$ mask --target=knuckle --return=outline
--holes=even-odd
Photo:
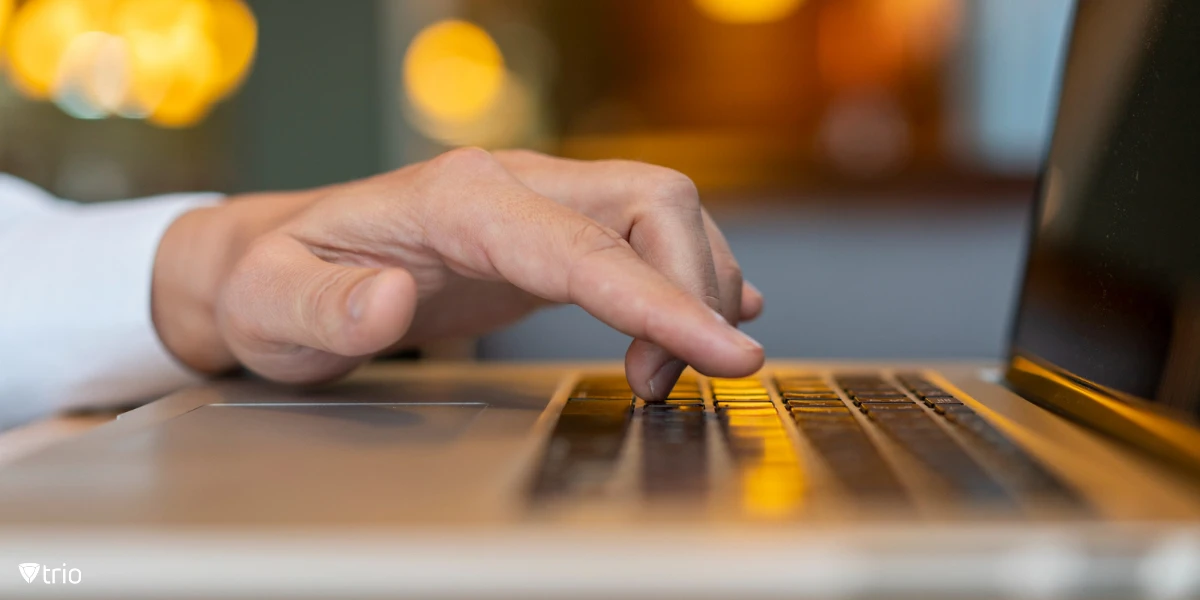
[[[416,196],[423,200],[419,205],[432,212],[423,212],[417,220],[438,222],[448,217],[445,209],[451,208],[450,215],[458,215],[464,204],[474,205],[480,199],[476,194],[463,194],[464,187],[488,179],[494,179],[503,169],[493,155],[484,149],[473,147],[460,147],[445,152],[423,163],[410,188]]]
[[[740,266],[735,262],[731,260],[729,261],[723,261],[717,265],[717,273],[720,280],[727,282],[733,282],[739,285],[743,278],[743,272]]]
[[[512,148],[510,149],[496,150],[493,155],[498,158],[503,158],[520,162],[526,162],[549,158],[546,154],[532,150],[521,148]]]
[[[460,147],[448,151],[430,160],[428,164],[435,173],[473,173],[493,168],[498,164],[495,157],[488,151],[478,147]]]
[[[699,210],[700,204],[700,197],[697,187],[691,178],[680,172],[668,168],[656,167],[651,173],[646,176],[643,184],[649,197],[655,202],[665,205],[694,210]]]

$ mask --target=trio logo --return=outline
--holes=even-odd
[[[79,568],[68,568],[64,562],[61,567],[55,568],[44,567],[38,563],[19,563],[18,568],[21,575],[27,583],[32,583],[37,577],[40,571],[42,575],[42,583],[50,584],[68,583],[74,585],[79,584],[82,579],[82,574]]]
[[[41,567],[41,565],[37,563],[22,563],[18,565],[21,574],[27,583],[31,583],[32,581],[37,575]]]

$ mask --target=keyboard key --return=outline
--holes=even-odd
[[[678,398],[668,398],[664,400],[643,401],[646,406],[655,405],[703,405],[703,398],[699,397],[689,398],[690,397]]]
[[[762,381],[754,378],[748,379],[717,379],[715,378],[709,381],[713,389],[763,389],[764,385]]]
[[[803,414],[827,414],[850,415],[849,409],[844,405],[836,406],[793,406],[789,407],[789,412],[794,415]]]
[[[721,402],[757,402],[770,401],[770,397],[767,393],[745,394],[714,393],[714,401]]]
[[[915,388],[910,388],[912,392],[922,398],[932,396],[951,396],[953,395],[939,387],[919,387]]]
[[[798,414],[792,413],[793,422],[799,425],[807,425],[833,428],[851,425],[855,421],[853,416],[849,414]]]
[[[907,394],[899,390],[889,389],[891,390],[879,390],[855,391],[849,392],[850,396],[858,398],[870,397],[879,398],[907,398]]]
[[[937,406],[941,409],[938,412],[942,413],[946,419],[952,422],[961,417],[975,417],[974,412],[971,408],[961,404],[943,404]]]
[[[642,428],[642,458],[641,481],[642,491],[651,498],[683,495],[693,497],[708,489],[707,426],[702,406],[657,405],[665,409],[654,409],[644,413]]]
[[[956,398],[947,396],[941,396],[939,397],[927,397],[923,398],[924,402],[929,405],[945,404],[952,405],[958,405],[963,403]]]
[[[967,410],[957,410],[952,422],[983,452],[1001,465],[1001,474],[1007,478],[1019,493],[1081,506],[1085,503],[1078,493],[1065,484],[998,429],[968,407],[962,407]]]
[[[940,428],[926,412],[918,409],[917,411],[871,410],[870,416],[883,432],[945,482],[954,493],[984,504],[1012,504],[1012,498],[1004,487],[971,458],[966,452],[947,432]]]
[[[727,410],[765,409],[769,409],[774,410],[774,404],[770,402],[736,402],[716,401],[714,404],[718,411]]]
[[[886,413],[891,414],[918,414],[922,415],[925,413],[920,408],[914,405],[903,405],[880,404],[876,405],[859,405],[861,411],[869,416]]]
[[[832,387],[821,385],[814,385],[812,386],[779,386],[778,388],[781,394],[813,394],[836,395],[836,391]]]
[[[847,396],[852,398],[859,397],[906,397],[906,395],[901,392],[894,390],[873,390],[851,389],[845,390]]]
[[[785,403],[790,407],[845,407],[841,400],[835,399],[815,399],[811,400],[805,399],[790,399]]]
[[[695,412],[704,412],[704,408],[702,404],[676,404],[657,403],[653,404],[646,404],[642,411],[646,413],[672,413]]]
[[[735,414],[740,417],[755,416],[762,416],[777,417],[778,413],[773,406],[760,408],[748,408],[736,407],[724,408],[718,411],[718,414]]]
[[[551,434],[543,460],[532,490],[533,497],[542,499],[556,497],[598,494],[609,479],[624,440],[631,414],[631,404],[623,400],[571,399],[566,402]]]
[[[885,396],[881,397],[873,396],[860,397],[851,398],[854,404],[885,404],[916,405],[910,398],[902,396],[900,397],[891,397]]]
[[[907,495],[890,467],[882,458],[857,421],[851,418],[847,409],[844,419],[815,418],[803,413],[796,421],[801,433],[816,452],[818,457],[829,467],[831,473],[848,492],[861,500],[886,502],[892,505],[907,504]]]
[[[728,380],[713,380],[713,390],[767,390],[766,385],[756,380],[749,382],[749,380],[737,380],[737,382],[728,382]]]

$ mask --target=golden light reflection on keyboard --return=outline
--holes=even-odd
[[[775,406],[762,382],[755,378],[733,380],[712,379],[714,405],[731,454],[739,472],[742,509],[747,516],[766,518],[786,517],[796,512],[802,504],[806,485],[805,474]]]
[[[763,464],[743,468],[741,479],[742,491],[742,509],[747,516],[765,518],[780,518],[794,514],[801,504],[805,489],[803,473],[798,465]]]

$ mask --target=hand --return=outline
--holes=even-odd
[[[761,312],[762,295],[742,282],[740,271],[722,235],[702,208],[695,187],[686,177],[668,169],[628,161],[576,162],[523,151],[489,152],[460,148],[429,161],[367,179],[308,192],[252,197],[185,214],[166,232],[156,259],[153,309],[161,339],[183,362],[202,371],[217,372],[239,363],[272,380],[302,383],[338,378],[380,352],[444,337],[478,335],[515,320],[545,303],[573,303],[635,339],[626,355],[626,373],[635,392],[648,399],[666,396],[686,364],[713,376],[743,376],[758,370],[763,360],[762,347],[733,326]]]

